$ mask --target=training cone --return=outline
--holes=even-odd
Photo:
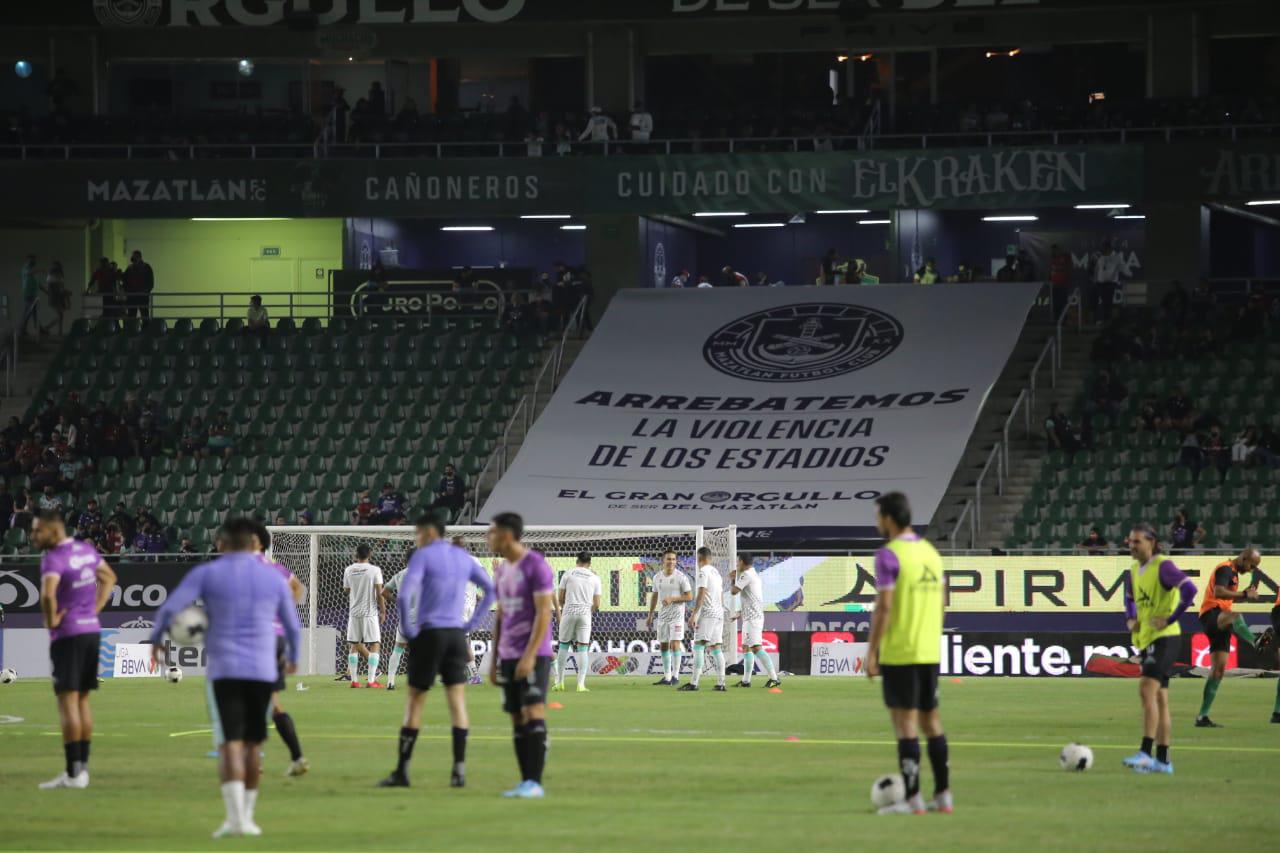
[[[775,694],[780,694],[783,692],[781,688],[775,687],[769,690],[770,693]]]
[[[549,708],[556,710],[562,709],[563,707],[562,703],[558,702],[552,702],[548,704]]]

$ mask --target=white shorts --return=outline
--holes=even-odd
[[[683,641],[685,632],[685,624],[683,620],[674,620],[669,622],[661,621],[657,622],[657,638],[659,642],[664,642]]]
[[[558,639],[560,643],[569,643],[586,644],[590,642],[592,617],[591,612],[587,611],[582,613],[561,613],[559,624]]]
[[[704,618],[699,619],[694,638],[695,643],[704,643],[712,645],[720,645],[723,641],[723,618]]]
[[[763,619],[757,620],[743,620],[741,631],[741,645],[743,650],[749,650],[752,646],[762,645],[763,623]]]
[[[380,642],[380,628],[378,616],[358,617],[349,615],[347,633],[347,641],[355,643],[373,643]]]
[[[404,636],[399,627],[397,627],[395,639],[395,644],[402,646],[408,646],[408,639]]]

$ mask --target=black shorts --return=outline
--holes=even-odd
[[[887,707],[932,711],[938,707],[939,664],[913,664],[893,665],[881,664],[880,668],[882,678],[884,702]]]
[[[286,649],[285,640],[283,636],[276,637],[276,655],[278,670],[278,675],[273,687],[274,692],[284,691],[286,687],[285,677],[286,657],[285,653]]]
[[[55,693],[74,692],[85,692],[98,689],[100,632],[91,632],[54,640],[50,645],[50,656],[52,664],[53,688]]]
[[[1180,644],[1180,635],[1158,637],[1154,642],[1141,651],[1141,676],[1158,680],[1162,688],[1167,688]]]
[[[1280,634],[1280,603],[1272,609],[1270,616],[1271,624],[1276,634]]]
[[[518,659],[505,659],[500,661],[500,680],[503,690],[503,710],[510,714],[518,713],[525,707],[545,703],[549,685],[551,656],[538,656],[534,669],[526,679],[517,680],[515,676]]]
[[[468,679],[469,650],[465,633],[459,628],[442,628],[436,629],[424,628],[408,643],[409,657],[406,672],[408,682],[411,687],[420,690],[430,690],[438,674],[445,687],[466,683]]]
[[[1210,642],[1210,652],[1230,652],[1231,629],[1219,629],[1217,620],[1220,613],[1220,608],[1213,608],[1200,615],[1199,619],[1203,630]]]
[[[213,682],[213,692],[219,715],[224,742],[243,741],[250,743],[261,743],[267,739],[267,715],[275,682],[238,679],[220,679]]]

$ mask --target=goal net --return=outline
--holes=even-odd
[[[655,636],[644,627],[652,581],[666,549],[677,552],[679,569],[694,582],[697,548],[707,546],[728,590],[728,575],[736,559],[736,527],[600,527],[530,526],[525,528],[523,544],[546,555],[558,583],[563,572],[575,566],[578,555],[586,551],[601,582],[601,607],[593,622],[591,653],[650,653]],[[303,651],[300,668],[304,674],[347,674],[347,648],[348,596],[342,586],[343,570],[354,561],[358,545],[368,545],[373,553],[368,560],[381,568],[386,581],[404,569],[415,547],[413,526],[272,526],[271,558],[291,569],[309,591],[299,610],[307,646]],[[464,547],[492,573],[498,562],[486,543],[487,526],[449,526],[447,535],[463,537]],[[392,603],[381,626],[382,661],[389,661],[398,626],[397,610]],[[493,612],[484,615],[470,637],[478,661],[489,651]],[[736,632],[734,642],[725,642],[726,662],[737,662]],[[735,630],[726,617],[726,639]],[[691,646],[691,635],[686,631],[686,647]],[[553,640],[558,626],[552,622]]]

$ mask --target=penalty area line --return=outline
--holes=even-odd
[[[205,734],[212,734],[212,729],[210,728],[184,731],[170,733],[168,736],[172,738],[184,737],[189,736]]]

